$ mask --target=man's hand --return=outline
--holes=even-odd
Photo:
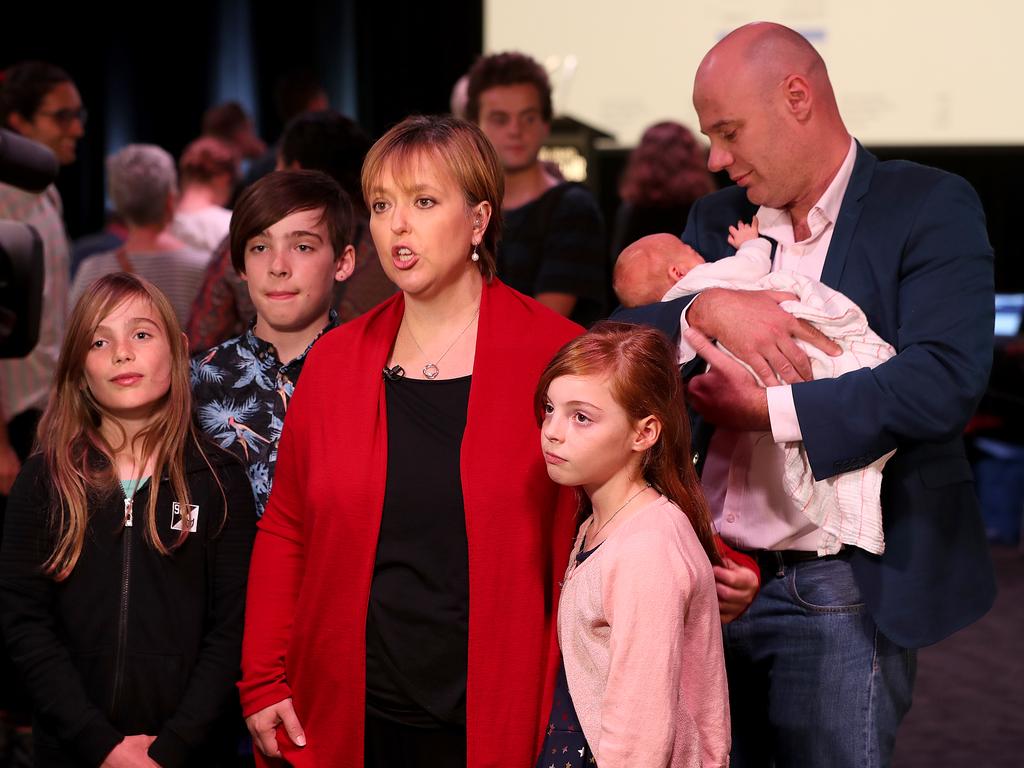
[[[159,764],[149,757],[148,750],[157,737],[148,735],[133,735],[126,737],[114,748],[101,765],[101,768],[159,768]]]
[[[0,495],[8,495],[21,467],[20,461],[16,453],[7,441],[4,440],[0,442]]]
[[[691,327],[684,332],[684,338],[710,366],[708,372],[691,378],[686,385],[687,402],[706,420],[714,425],[742,431],[767,431],[771,430],[767,401],[766,390],[758,384],[752,375],[737,362],[721,351],[705,336]]]
[[[738,564],[727,557],[723,559],[724,566],[713,566],[721,620],[723,624],[731,622],[744,612],[756,596],[758,588],[758,580],[755,572]]]
[[[775,291],[742,291],[716,288],[703,291],[691,304],[685,315],[689,325],[721,343],[754,371],[766,386],[811,380],[812,376],[810,361],[793,339],[803,339],[830,355],[838,355],[842,350],[825,335],[805,321],[796,318],[779,307],[780,302],[798,298],[793,294]]]
[[[307,744],[303,730],[295,712],[291,698],[287,698],[255,713],[246,719],[246,724],[256,746],[267,757],[282,757],[277,742],[276,729],[279,724],[283,724],[287,735],[296,746],[303,747]]]

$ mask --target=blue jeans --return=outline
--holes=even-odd
[[[746,614],[724,627],[732,722],[732,768],[772,766],[779,768],[880,768],[890,764],[898,725],[910,707],[917,652],[897,646],[880,633],[863,604],[849,564],[842,556],[762,570],[762,589]]]

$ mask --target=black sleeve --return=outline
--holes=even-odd
[[[198,659],[176,713],[167,721],[149,750],[150,757],[166,768],[188,765],[191,752],[208,741],[212,730],[231,707],[231,701],[237,697],[235,686],[239,678],[245,595],[250,557],[256,529],[255,509],[251,487],[241,463],[230,460],[219,472],[227,504],[226,519],[219,533],[213,530],[207,543],[209,572],[207,603],[209,618]],[[214,504],[221,504],[215,485],[211,496]]]
[[[123,737],[90,698],[82,684],[69,652],[59,637],[55,617],[55,581],[43,574],[42,567],[49,554],[47,494],[44,464],[38,456],[27,461],[9,494],[0,561],[0,617],[7,646],[13,662],[22,675],[32,699],[35,714],[48,725],[62,742],[71,746],[77,755],[91,765],[99,765]]]
[[[550,217],[543,241],[543,253],[532,295],[548,292],[566,293],[603,304],[605,287],[606,269],[608,263],[603,218],[594,196],[583,187],[574,185],[565,190]]]

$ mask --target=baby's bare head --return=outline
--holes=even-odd
[[[616,260],[613,276],[613,288],[621,304],[627,308],[658,302],[671,287],[693,267],[705,262],[698,253],[675,236],[668,234],[656,234],[639,239],[625,248]]]

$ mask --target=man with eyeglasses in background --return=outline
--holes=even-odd
[[[0,182],[0,219],[16,220],[33,226],[42,240],[45,273],[42,312],[38,344],[24,359],[0,360],[0,542],[7,494],[32,445],[39,417],[46,404],[65,329],[69,283],[69,247],[63,221],[63,206],[56,187],[51,185],[41,193],[32,193]],[[77,89],[66,71],[43,61],[20,62],[0,74],[0,126],[52,149],[62,167],[75,161],[77,141],[83,136],[86,113]],[[23,697],[16,689],[4,653],[0,655],[0,768],[31,765],[31,739]]]

